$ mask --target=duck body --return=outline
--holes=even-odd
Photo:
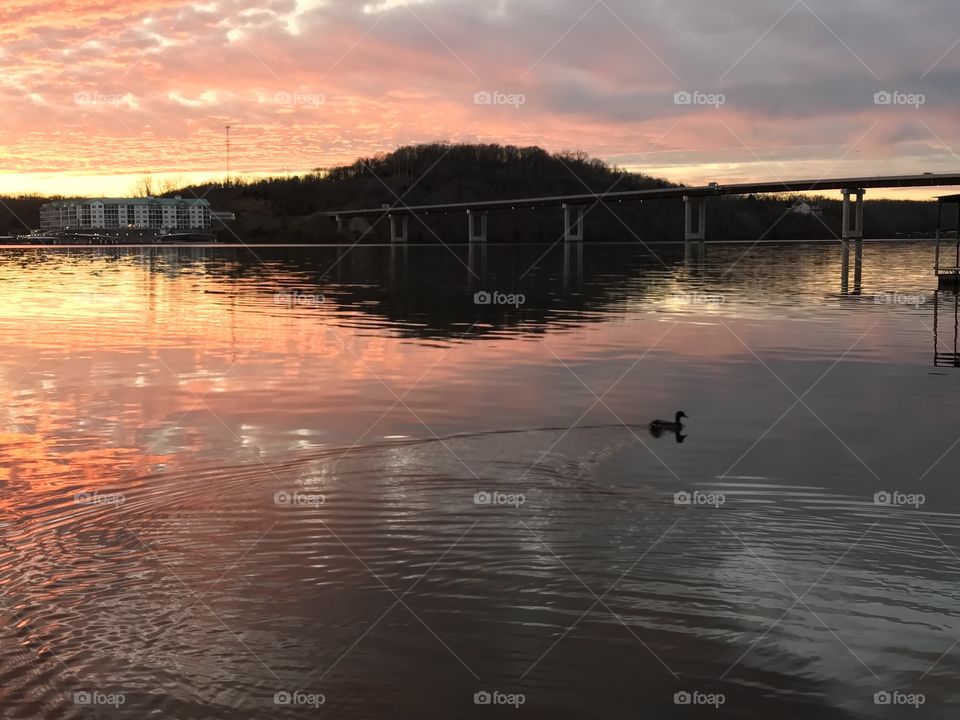
[[[687,417],[683,411],[678,411],[675,416],[675,420],[673,421],[658,419],[653,420],[650,424],[650,430],[653,432],[661,432],[665,431],[674,432],[679,432],[683,426],[681,419]]]

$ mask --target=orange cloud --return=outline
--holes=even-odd
[[[947,53],[920,89],[930,96],[923,108],[876,107],[871,74],[830,34],[799,11],[790,15],[736,64],[766,17],[745,16],[739,24],[706,22],[720,11],[698,0],[699,13],[657,12],[616,1],[583,15],[563,0],[547,15],[522,4],[487,5],[462,1],[364,4],[340,1],[230,0],[193,4],[181,0],[37,2],[14,0],[0,9],[0,103],[15,110],[0,117],[0,192],[66,190],[84,181],[90,192],[123,192],[127,177],[144,172],[207,177],[225,173],[223,126],[234,126],[232,166],[237,173],[300,171],[342,163],[402,144],[440,139],[543,145],[552,150],[581,149],[632,168],[668,173],[678,181],[819,174],[829,168],[847,174],[956,170],[951,144],[960,147],[956,100],[946,89],[957,60]],[[904,50],[900,80],[889,80],[890,89],[910,89],[933,59]],[[727,103],[719,108],[677,106],[675,92],[696,89],[724,93]],[[790,62],[804,48],[790,33],[809,35],[823,54],[814,65]],[[523,104],[476,105],[473,97],[483,91],[524,98]],[[931,19],[927,33],[931,38],[941,31]]]

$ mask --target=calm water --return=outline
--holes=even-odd
[[[684,260],[677,246],[585,245],[582,256],[543,246],[439,247],[324,249],[0,250],[0,390],[5,421],[0,432],[0,715],[12,718],[111,717],[218,718],[688,717],[795,718],[955,717],[960,699],[960,445],[960,369],[935,366],[935,327],[941,366],[956,352],[955,298],[935,291],[930,244],[867,243],[860,278],[852,266],[845,293],[837,245],[709,246],[705,258]],[[650,435],[646,424],[682,408],[689,417],[683,437]],[[513,305],[476,305],[474,293],[523,294]],[[679,691],[699,702],[724,700],[719,709],[674,704]],[[475,705],[482,692],[523,707]],[[896,692],[891,705],[875,705],[875,692]],[[888,506],[874,500],[879,492],[900,493]]]

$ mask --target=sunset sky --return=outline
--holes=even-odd
[[[141,174],[190,181],[226,176],[225,125],[232,126],[232,169],[235,174],[285,174],[341,164],[404,144],[440,140],[540,145],[552,151],[579,149],[627,168],[690,183],[870,174],[960,171],[960,4],[953,0],[724,0],[260,0],[5,0],[0,11],[0,193],[125,195]]]

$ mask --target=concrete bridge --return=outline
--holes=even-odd
[[[682,200],[685,206],[684,241],[702,241],[706,239],[706,223],[708,200],[713,197],[774,193],[791,193],[811,191],[841,190],[843,199],[842,238],[860,240],[863,236],[863,199],[867,189],[889,188],[945,187],[960,186],[960,174],[939,174],[925,173],[917,175],[858,177],[729,184],[711,183],[705,186],[657,188],[652,189],[554,196],[410,206],[401,203],[375,208],[321,212],[316,215],[336,219],[338,231],[343,231],[345,218],[362,217],[389,218],[391,242],[406,242],[408,235],[408,219],[412,215],[463,213],[467,220],[467,237],[470,242],[485,242],[487,238],[487,213],[494,211],[555,207],[562,209],[564,221],[564,238],[568,243],[584,240],[584,212],[593,205],[650,200]]]

